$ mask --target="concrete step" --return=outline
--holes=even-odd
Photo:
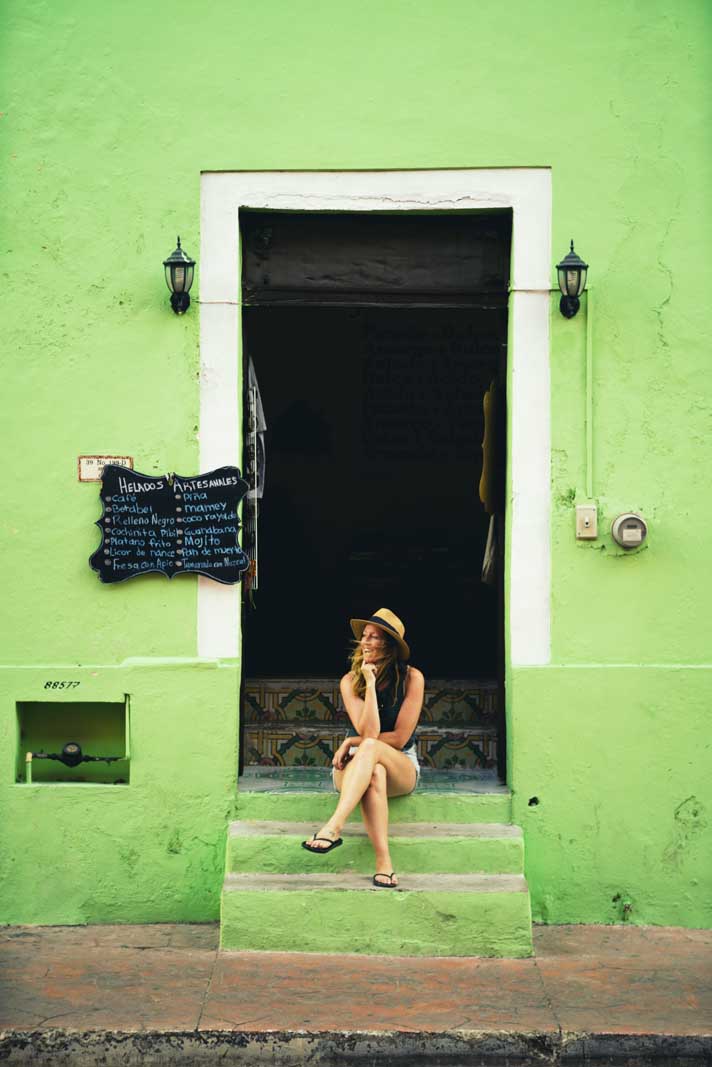
[[[380,954],[400,956],[467,956],[526,957],[532,954],[531,917],[528,888],[524,876],[512,874],[406,874],[396,890],[374,888],[369,876],[353,873],[308,873],[304,874],[227,873],[221,900],[221,945],[222,949]]]
[[[389,802],[389,819],[391,824],[427,822],[454,823],[511,823],[511,797],[509,792],[472,794],[458,793],[441,793],[417,791],[409,796],[392,798]],[[336,794],[332,792],[287,792],[246,791],[238,790],[236,813],[239,820],[258,821],[290,821],[307,822],[312,826],[324,823],[334,810]],[[359,814],[354,814],[348,825],[359,821]]]
[[[523,836],[520,827],[503,824],[429,823],[396,823],[389,835],[391,855],[396,870],[401,873],[508,873],[519,874],[523,872]],[[315,855],[301,848],[301,843],[320,828],[307,822],[237,821],[229,826],[226,868],[228,872],[272,872],[276,873],[333,872],[373,873],[373,851],[363,823],[350,823],[344,834],[344,844],[323,855]]]
[[[389,801],[389,816],[391,823],[511,823],[511,795],[507,786],[501,784],[493,771],[444,771],[424,768],[416,791],[409,796],[393,798]],[[336,799],[330,771],[324,768],[299,768],[247,767],[239,780],[235,815],[241,820],[293,821],[323,823],[333,811]],[[351,821],[360,822],[360,816],[354,815]]]

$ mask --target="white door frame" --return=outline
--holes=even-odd
[[[200,334],[200,471],[239,462],[241,398],[239,394],[241,269],[239,217],[240,208],[310,211],[452,211],[511,208],[513,213],[508,404],[510,416],[511,495],[508,504],[510,563],[506,624],[512,666],[541,665],[550,662],[550,404],[549,337],[551,257],[551,171],[547,168],[316,172],[208,172],[201,174]],[[199,576],[197,600],[197,656],[208,659],[238,657],[240,649],[240,586],[225,586]]]

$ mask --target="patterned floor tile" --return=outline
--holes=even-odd
[[[429,722],[444,725],[468,724],[491,725],[495,720],[497,705],[497,687],[495,683],[478,683],[470,681],[433,683],[427,687],[421,719],[421,723]]]
[[[287,723],[258,726],[250,724],[245,728],[243,741],[246,765],[284,767],[294,766],[309,767],[330,767],[334,752],[346,735],[345,724],[304,724]],[[418,730],[416,740],[419,761],[423,767],[446,769],[488,769],[496,767],[496,731],[477,728],[445,728],[426,725]]]
[[[340,718],[346,719],[339,691],[338,680],[291,679],[281,680],[256,679],[246,681],[244,690],[243,709],[246,722],[262,723],[279,722],[333,722]]]
[[[434,728],[429,730],[426,727],[419,729],[416,740],[419,761],[422,766],[446,770],[451,769],[481,768],[488,769],[496,767],[497,761],[497,741],[496,732],[487,733],[476,729],[457,731],[438,729]]]
[[[248,679],[245,683],[243,705],[244,722],[264,723],[279,722],[335,722],[347,720],[340,694],[338,679]],[[421,719],[421,723],[491,725],[494,721],[497,705],[497,686],[495,682],[466,679],[442,680],[435,679],[428,681]]]
[[[335,749],[343,738],[345,730],[342,730],[335,742],[335,734],[331,734],[322,728],[297,728],[292,724],[285,724],[283,728],[278,727],[246,727],[243,739],[245,763],[251,765],[282,767],[330,767]]]

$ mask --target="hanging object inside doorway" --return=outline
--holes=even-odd
[[[245,578],[245,584],[253,607],[253,592],[259,588],[259,551],[258,526],[260,502],[263,498],[266,467],[265,437],[267,426],[254,364],[251,357],[248,362],[247,414],[248,418],[247,436],[246,474],[249,485],[246,501],[245,532],[244,545],[250,562]]]

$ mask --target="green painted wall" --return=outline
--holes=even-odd
[[[8,709],[15,700],[45,701],[45,680],[79,681],[79,686],[59,696],[56,702],[120,702],[127,691],[131,693],[131,779],[128,785],[94,784],[14,784],[17,731],[12,716],[2,715],[0,738],[3,862],[0,868],[0,896],[3,922],[76,924],[94,921],[154,922],[171,920],[200,921],[217,918],[224,865],[226,826],[232,809],[237,752],[224,711],[236,705],[235,670],[208,662],[144,667],[19,668],[0,671],[2,707]],[[221,725],[215,732],[200,727],[211,720]]]
[[[712,811],[710,789],[709,697],[712,669],[558,666],[513,671],[511,701],[516,714],[511,737],[516,769],[513,820],[525,829],[525,861],[534,917],[545,922],[630,922],[690,926],[712,926]]]
[[[607,0],[565,12],[544,0],[481,1],[376,0],[148,5],[6,0],[0,46],[1,254],[4,468],[10,471],[0,524],[3,567],[2,694],[1,854],[15,858],[5,869],[0,918],[15,921],[213,918],[221,874],[217,847],[232,798],[238,663],[207,670],[190,663],[153,667],[152,660],[195,656],[195,582],[150,578],[103,588],[85,562],[97,542],[98,488],[75,480],[78,453],[131,453],[141,471],[194,473],[198,463],[198,304],[181,320],[171,313],[160,266],[179,232],[188,251],[198,254],[200,170],[551,166],[554,186],[553,260],[565,253],[571,235],[590,264],[593,293],[593,479],[604,528],[619,510],[640,509],[652,524],[648,546],[630,557],[614,551],[609,536],[584,546],[573,538],[573,502],[585,499],[585,312],[565,323],[552,300],[552,667],[510,671],[508,708],[515,815],[525,827],[535,917],[552,921],[708,922],[711,788],[698,763],[708,756],[710,573],[705,531],[712,525],[712,507],[704,489],[712,416],[707,379],[712,336],[705,296],[710,284],[710,5],[703,0]],[[116,701],[131,692],[135,746],[130,786],[24,787],[14,784],[16,700],[41,700],[45,679],[81,677],[88,699]],[[619,892],[633,903],[626,916],[611,900]]]

